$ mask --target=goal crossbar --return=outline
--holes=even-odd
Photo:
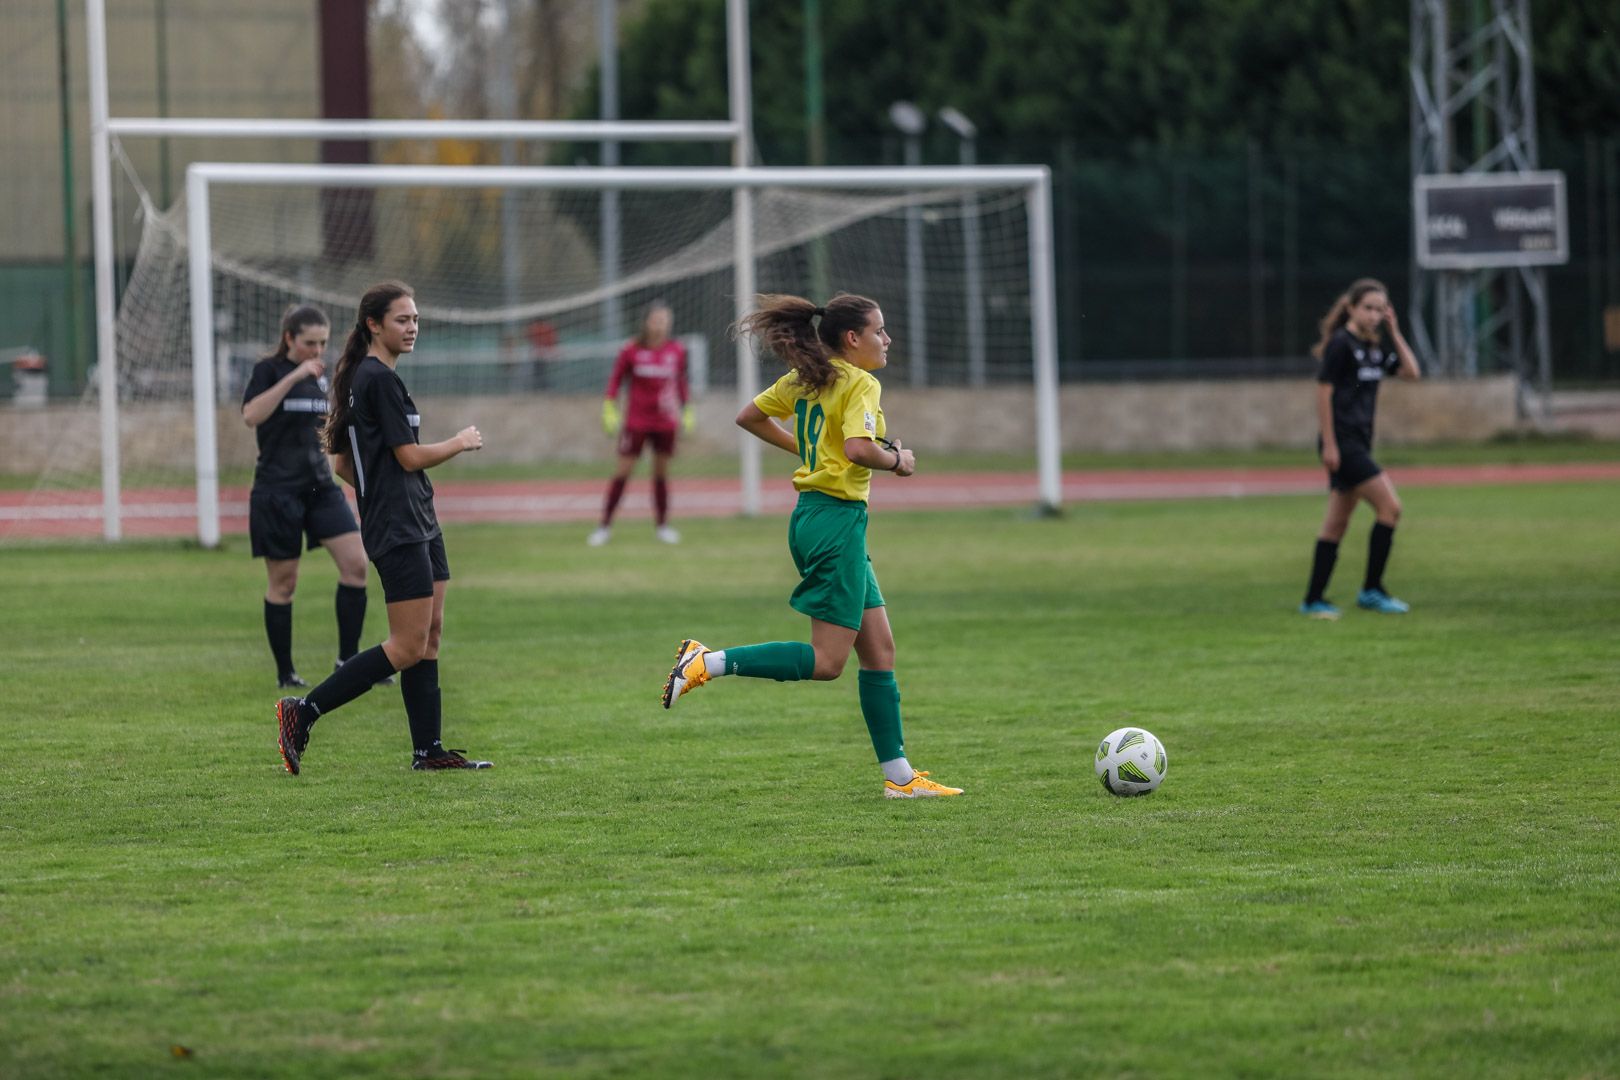
[[[350,120],[332,119],[312,120],[125,117],[108,119],[107,132],[118,137],[191,137],[263,139],[270,138],[297,138],[327,141],[348,140],[448,140],[560,142],[565,141],[640,141],[731,142],[739,136],[741,127],[729,121],[535,121],[513,120]]]
[[[727,190],[742,192],[767,188],[932,189],[1015,188],[1026,192],[1038,487],[1038,510],[1054,513],[1062,503],[1050,170],[1044,166],[999,166],[904,168],[868,167],[490,167],[218,163],[198,162],[187,167],[187,221],[199,543],[216,547],[220,538],[213,326],[212,255],[209,191],[213,185],[275,185],[313,187],[520,188],[564,190]],[[733,234],[737,303],[744,304],[753,291],[754,237],[744,221]],[[746,436],[743,441],[742,497],[746,511],[759,506],[758,445]],[[752,353],[739,351],[738,397],[751,400],[757,380]]]
[[[1047,166],[907,167],[701,167],[483,166],[197,163],[188,167],[188,179],[194,176],[206,184],[272,184],[325,187],[498,187],[593,190],[729,190],[737,188],[811,188],[840,187],[878,189],[922,188],[1032,187],[1051,182]]]

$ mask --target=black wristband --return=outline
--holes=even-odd
[[[886,471],[895,472],[896,473],[902,462],[902,458],[900,452],[897,450],[892,450],[895,456],[894,464]]]

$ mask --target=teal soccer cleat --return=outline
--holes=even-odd
[[[1324,600],[1302,603],[1299,609],[1300,613],[1312,619],[1328,621],[1340,619],[1340,609]]]
[[[1357,599],[1357,605],[1361,608],[1385,614],[1403,614],[1409,612],[1410,606],[1405,602],[1390,596],[1381,589],[1365,589],[1360,592]]]

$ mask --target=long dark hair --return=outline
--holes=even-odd
[[[329,317],[320,309],[310,305],[296,305],[289,308],[282,318],[280,337],[276,351],[263,359],[288,360],[290,352],[290,338],[296,338],[306,329],[315,326],[330,327]]]
[[[368,319],[381,322],[394,302],[401,297],[414,297],[414,292],[409,285],[399,281],[388,281],[371,286],[361,297],[358,307],[356,322],[348,337],[332,378],[328,416],[323,432],[323,442],[328,453],[336,454],[348,449],[342,439],[349,422],[351,386],[355,369],[367,357],[371,343],[371,333],[367,324]]]
[[[841,375],[831,359],[841,353],[843,334],[852,331],[858,334],[865,330],[870,313],[878,307],[875,301],[858,295],[839,293],[820,307],[801,297],[784,294],[761,294],[756,299],[757,309],[733,325],[733,335],[749,335],[796,372],[801,385],[812,391],[820,391],[831,385]]]
[[[1327,345],[1336,331],[1348,322],[1350,310],[1369,292],[1389,292],[1382,282],[1370,278],[1355,280],[1334,302],[1319,324],[1320,338],[1311,351],[1312,356],[1320,360]]]
[[[648,325],[654,313],[660,311],[670,312],[673,317],[673,311],[669,304],[661,299],[655,299],[648,304],[643,313],[642,319],[635,339],[638,345],[645,347],[650,347],[651,343]]]

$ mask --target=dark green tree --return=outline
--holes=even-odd
[[[929,110],[953,104],[978,122],[987,145],[1029,150],[1068,137],[1089,144],[1213,151],[1257,141],[1268,147],[1303,141],[1403,154],[1408,134],[1410,0],[982,0],[973,4],[936,0],[871,5],[853,0],[821,0],[826,122],[834,161],[876,161],[890,132],[885,113],[890,102],[904,97]],[[711,118],[726,115],[724,0],[649,0],[640,19],[624,27],[621,68],[623,114],[641,118]],[[1539,120],[1550,137],[1564,139],[1620,129],[1620,5],[1585,0],[1533,6]],[[763,158],[778,165],[803,161],[805,141],[802,4],[752,4],[751,20],[756,134]],[[595,81],[576,103],[575,116],[595,115]],[[653,158],[692,157],[694,151],[665,149]]]

